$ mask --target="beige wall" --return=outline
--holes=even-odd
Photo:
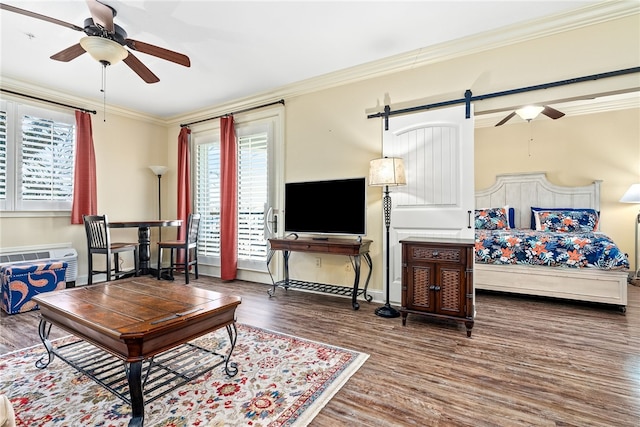
[[[640,28],[638,15],[494,49],[311,93],[286,98],[285,129],[286,159],[284,167],[286,181],[367,175],[368,161],[381,155],[381,120],[365,118],[367,114],[389,102],[393,109],[461,98],[467,88],[477,95],[632,67],[640,65]],[[583,184],[594,179],[604,179],[602,195],[603,229],[619,240],[624,250],[633,252],[632,223],[636,208],[616,203],[630,183],[640,181],[640,164],[637,109],[617,112],[565,118],[552,122],[536,121],[533,128],[535,140],[530,158],[526,150],[529,128],[515,123],[496,129],[478,129],[476,134],[476,186],[484,188],[492,182],[496,173],[545,170],[553,182],[563,185]],[[177,136],[179,128],[174,122],[168,128],[156,122],[110,114],[104,124],[100,113],[93,119],[98,169],[98,208],[114,219],[140,219],[156,216],[156,179],[147,168],[149,164],[167,164],[171,169],[163,179],[163,212],[166,217],[175,213]],[[80,251],[80,275],[86,275],[85,239],[81,226],[69,226],[67,218],[28,218],[3,215],[0,230],[0,248],[70,241]],[[475,111],[510,107],[519,103],[545,102],[571,96],[640,85],[639,74],[478,102]],[[334,283],[350,284],[352,277],[346,266],[346,259],[325,257],[321,270],[314,267],[312,258],[297,254],[291,272],[299,278]],[[370,188],[368,194],[368,238],[373,239],[372,253],[374,268],[371,289],[381,290],[383,281],[381,202],[381,189]],[[553,146],[556,156],[542,159],[542,146]],[[121,238],[136,239],[135,231],[127,230]],[[496,153],[506,158],[504,162],[495,162]]]
[[[602,180],[601,189],[601,230],[609,235],[633,258],[634,250],[634,221],[638,212],[638,205],[618,203],[620,198],[632,183],[640,182],[640,109],[635,108],[603,113],[564,117],[555,121],[542,117],[532,122],[477,129],[475,133],[476,150],[475,157],[475,182],[477,190],[487,188],[493,183],[497,174],[525,172],[546,172],[549,180],[557,185],[578,186],[589,184],[595,180]]]
[[[640,27],[636,16],[471,55],[301,96],[287,100],[286,158],[285,175],[287,181],[367,175],[368,161],[381,155],[381,119],[366,119],[367,114],[388,102],[395,109],[460,98],[468,88],[478,95],[632,67],[640,64]],[[597,179],[604,180],[602,191],[603,229],[619,240],[624,251],[633,253],[633,208],[616,202],[631,183],[640,181],[640,148],[638,108],[612,113],[565,118],[549,123],[535,121],[534,127],[537,144],[532,149],[532,159],[527,154],[528,126],[511,124],[498,128],[481,128],[476,131],[476,185],[481,189],[492,183],[497,172],[548,171],[550,180],[561,185],[582,185]],[[542,102],[582,94],[612,90],[619,87],[640,86],[640,78],[635,74],[630,77],[617,78],[512,96],[476,102],[476,111],[507,107],[534,101]],[[349,284],[353,276],[345,271],[344,260],[325,258],[322,269],[315,268],[311,255],[293,254],[291,264],[292,276],[303,279]],[[384,270],[382,255],[381,190],[371,188],[368,194],[368,238],[373,239],[372,252],[375,268],[370,288],[381,290]],[[555,149],[554,159],[542,158],[542,144]],[[327,264],[335,268],[327,271]],[[502,161],[495,162],[496,154]]]
[[[157,178],[147,167],[154,164],[167,164],[166,142],[167,134],[166,127],[153,122],[128,118],[117,114],[107,114],[105,123],[103,119],[103,114],[100,112],[92,117],[92,122],[97,169],[98,212],[108,214],[111,221],[157,218]],[[31,213],[11,213],[2,215],[0,229],[0,248],[55,244],[69,242],[79,253],[79,277],[86,277],[86,239],[83,225],[71,225],[69,215],[55,217],[35,215]],[[114,240],[137,241],[137,229],[126,229],[114,230],[112,235]],[[174,179],[175,169],[169,171],[164,179]],[[163,190],[165,200],[168,193]]]

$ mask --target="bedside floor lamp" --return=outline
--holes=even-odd
[[[632,284],[636,285],[640,285],[640,275],[639,277],[640,266],[638,260],[638,228],[640,225],[640,211],[636,218],[634,227],[635,229],[635,257],[634,261],[635,265],[635,272],[630,279]],[[628,203],[640,203],[640,183],[632,184],[622,197],[619,202]]]
[[[158,182],[158,220],[162,219],[161,218],[161,178],[163,174],[167,172],[168,167],[164,166],[153,165],[149,167],[156,176],[157,174]],[[159,241],[162,241],[161,234],[162,227],[159,227]]]
[[[369,178],[369,186],[385,186],[384,193],[383,204],[386,232],[386,300],[385,305],[376,309],[375,314],[381,317],[390,318],[400,317],[400,312],[391,306],[389,302],[390,286],[390,245],[389,238],[391,207],[391,199],[389,195],[389,186],[398,186],[406,184],[406,180],[403,160],[400,158],[386,158],[375,159],[370,161]]]

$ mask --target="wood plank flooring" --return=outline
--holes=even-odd
[[[363,426],[639,426],[640,416],[640,288],[629,285],[629,303],[626,316],[611,307],[478,292],[476,299],[477,316],[471,339],[466,337],[464,326],[456,323],[436,322],[420,316],[409,315],[406,326],[402,327],[400,318],[386,319],[375,316],[374,310],[379,304],[362,302],[360,310],[352,310],[349,298],[278,289],[274,297],[268,298],[266,285],[239,281],[225,282],[212,278],[201,277],[194,285],[240,296],[244,299],[237,312],[238,321],[244,323],[368,353],[369,359],[320,412],[310,425],[316,427]],[[37,332],[38,312],[7,316],[4,312],[0,318],[0,354],[40,343]],[[52,332],[52,336],[65,336],[65,332]]]

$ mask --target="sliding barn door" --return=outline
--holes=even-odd
[[[398,304],[401,299],[401,248],[398,241],[411,236],[473,238],[474,184],[474,126],[473,113],[469,119],[465,119],[465,106],[456,107],[389,118],[389,130],[383,132],[383,156],[404,158],[407,181],[407,186],[391,188],[392,207],[390,235],[390,300]]]

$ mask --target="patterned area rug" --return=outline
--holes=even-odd
[[[226,376],[222,365],[145,406],[145,426],[171,427],[194,426],[306,426],[320,410],[368,358],[367,354],[357,352],[250,326],[238,324],[238,340],[230,361],[237,363],[238,374],[233,377]],[[130,406],[91,379],[81,374],[57,358],[43,370],[34,366],[45,352],[41,345],[0,356],[0,390],[8,396],[15,410],[17,426],[97,426],[104,427],[127,426],[130,418]],[[216,350],[228,345],[228,336],[224,328],[194,341],[198,345]],[[67,337],[54,341],[54,346],[71,339]]]

